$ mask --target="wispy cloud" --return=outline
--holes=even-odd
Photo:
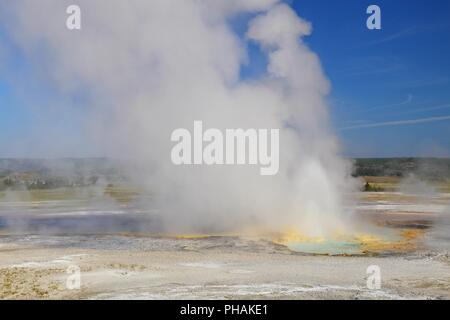
[[[369,113],[373,111],[392,108],[399,107],[410,104],[411,103],[413,99],[413,95],[412,94],[408,94],[405,98],[399,102],[388,104],[380,105],[372,107],[367,108],[364,106],[353,106],[343,105],[348,109],[346,110],[351,109],[351,110],[353,114],[358,113],[358,114],[365,113]],[[354,121],[367,121],[365,120],[357,119],[359,120],[351,120]]]
[[[427,28],[416,26],[414,26],[389,35],[383,38],[367,43],[367,45],[374,45],[392,41],[397,39],[400,38],[417,34],[422,32]]]
[[[440,105],[434,106],[421,108],[413,109],[406,112],[401,113],[403,114],[409,114],[425,112],[438,110],[450,108],[450,104],[442,104],[444,105]]]
[[[370,108],[365,110],[366,111],[372,111],[377,110],[384,109],[401,106],[406,105],[412,102],[413,98],[413,96],[412,94],[408,94],[406,98],[402,101],[398,103],[383,105]]]
[[[379,127],[390,126],[409,125],[432,122],[450,120],[450,115],[447,116],[433,117],[414,119],[391,121],[372,123],[357,125],[345,127],[338,129],[342,131],[347,130],[351,130],[365,128],[370,128]]]
[[[369,56],[371,57],[357,58],[349,60],[350,65],[344,70],[341,75],[351,77],[356,76],[375,75],[394,72],[404,69],[402,62],[396,57],[376,56]]]
[[[448,27],[450,23],[434,23],[436,24],[424,25],[420,25],[407,28],[404,29],[386,36],[380,39],[366,43],[367,46],[376,45],[393,41],[402,38],[412,36],[423,33],[435,31],[439,29]]]
[[[407,82],[396,83],[393,85],[394,87],[409,88],[419,88],[432,86],[436,86],[448,84],[450,78],[446,77],[437,77],[435,78],[427,79],[415,80]]]

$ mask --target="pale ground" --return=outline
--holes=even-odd
[[[395,254],[368,256],[326,256],[308,255],[292,252],[285,247],[261,240],[232,237],[216,237],[200,239],[184,239],[129,235],[74,235],[54,236],[46,234],[31,235],[0,233],[0,298],[5,299],[208,299],[222,298],[231,299],[402,299],[450,299],[450,268],[448,226],[440,221],[433,222],[436,226],[425,233],[417,250]],[[388,214],[417,216],[417,211],[410,205],[405,210],[403,201],[386,200],[379,194],[369,195],[361,204],[361,214],[382,214],[385,219]],[[381,290],[369,290],[366,284],[366,270],[371,265],[378,265],[381,270]],[[80,267],[81,274],[81,288],[71,290],[67,288],[68,270],[72,266]],[[436,218],[436,207],[430,206],[430,212],[424,212],[423,205],[417,205],[420,211],[421,224],[427,216]],[[431,202],[446,208],[448,198],[444,197]],[[397,219],[396,224],[406,222]]]
[[[34,298],[131,299],[153,299],[226,298],[239,299],[243,298],[332,299],[367,299],[450,298],[450,261],[448,256],[432,255],[422,255],[406,257],[351,257],[305,256],[287,253],[251,252],[232,249],[204,249],[196,252],[189,248],[178,251],[102,250],[91,249],[63,248],[52,249],[19,247],[6,245],[1,250],[0,280],[3,285],[0,296],[4,298]],[[383,281],[381,290],[369,290],[366,286],[366,268],[371,265],[379,265]],[[70,265],[77,265],[81,270],[81,290],[68,290],[65,285],[69,275],[65,272]]]

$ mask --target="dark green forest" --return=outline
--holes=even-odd
[[[11,189],[52,189],[62,187],[84,186],[95,185],[99,179],[106,181],[114,181],[126,179],[123,173],[123,164],[106,158],[92,158],[78,159],[68,158],[66,159],[0,159],[0,190]],[[440,181],[450,179],[450,158],[359,158],[354,160],[353,176],[386,176],[403,177],[412,174],[423,179]]]

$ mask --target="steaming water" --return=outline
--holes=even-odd
[[[110,208],[104,208],[80,202],[67,201],[67,205],[62,201],[48,202],[38,204],[26,202],[3,203],[0,212],[0,231],[3,235],[2,243],[14,243],[40,246],[85,248],[107,250],[205,250],[213,248],[218,248],[238,250],[247,250],[253,252],[284,252],[283,247],[272,243],[270,237],[246,238],[244,233],[240,236],[212,236],[201,238],[183,238],[161,237],[163,229],[157,211],[145,210],[136,205],[125,204]],[[286,248],[294,252],[312,254],[345,255],[356,255],[363,254],[363,245],[348,235],[348,239],[341,240],[325,239],[321,240],[289,241],[284,244]],[[369,232],[376,234],[384,241],[396,241],[400,239],[398,230],[372,227]],[[361,212],[377,210],[370,204],[360,206]],[[382,212],[390,209],[384,208]]]
[[[14,44],[14,50],[4,52],[13,58],[19,50],[31,67],[27,68],[26,83],[38,82],[46,84],[29,91],[22,81],[13,83],[13,87],[22,88],[35,111],[33,92],[38,91],[40,96],[58,97],[58,108],[37,108],[43,124],[36,127],[43,144],[32,144],[46,158],[50,152],[49,146],[53,146],[57,155],[69,149],[71,155],[77,155],[79,150],[67,146],[67,132],[57,132],[54,123],[60,123],[59,111],[66,116],[78,109],[77,117],[86,120],[72,125],[87,138],[76,144],[100,152],[105,157],[134,159],[136,163],[129,166],[130,175],[143,187],[160,195],[157,208],[165,213],[161,217],[172,232],[191,231],[199,226],[213,232],[218,226],[235,227],[256,222],[278,230],[285,225],[295,225],[311,235],[323,235],[343,228],[342,194],[354,188],[349,162],[339,156],[341,149],[330,125],[327,98],[330,86],[317,55],[303,41],[313,30],[311,23],[303,19],[287,4],[278,0],[252,1],[205,1],[185,0],[181,1],[109,0],[106,11],[103,0],[78,0],[88,27],[69,33],[61,22],[61,13],[66,12],[66,4],[60,1],[46,0],[35,1],[17,0],[0,5],[0,23]],[[206,127],[220,129],[280,129],[280,170],[276,176],[261,177],[256,166],[176,166],[169,160],[173,144],[170,138],[173,131],[179,128],[191,129],[195,120],[201,120]],[[241,77],[244,66],[254,63],[249,45],[257,46],[267,59],[261,74],[250,79]],[[238,32],[231,23],[237,17],[249,17],[244,32]],[[12,73],[11,82],[18,78]]]
[[[296,242],[288,243],[287,246],[290,249],[297,252],[319,254],[339,255],[348,254],[362,254],[361,246],[357,243],[337,241],[332,241],[329,240],[321,242]]]
[[[149,232],[161,231],[161,225],[159,221],[156,217],[156,211],[148,208],[143,208],[137,205],[129,204],[120,204],[106,205],[100,201],[91,203],[87,201],[59,200],[57,201],[28,201],[0,202],[0,230],[6,230],[11,233],[16,233],[65,234],[98,234],[124,232],[136,233],[142,230]]]

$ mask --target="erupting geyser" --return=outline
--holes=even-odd
[[[77,0],[83,15],[83,28],[79,31],[67,31],[62,18],[68,1],[41,0],[38,7],[33,1],[18,0],[0,4],[1,19],[12,29],[18,47],[35,62],[37,79],[47,78],[65,96],[83,96],[83,107],[89,107],[91,112],[86,124],[91,128],[89,143],[109,157],[130,159],[140,169],[134,177],[158,196],[148,205],[158,208],[168,230],[174,232],[201,230],[227,230],[250,225],[280,231],[288,229],[307,235],[322,236],[345,232],[343,212],[343,195],[352,188],[347,162],[338,157],[339,147],[329,123],[327,106],[325,100],[329,87],[318,58],[302,40],[312,32],[311,24],[297,16],[289,6],[276,0],[248,1],[215,0],[211,1],[138,0],[126,1],[119,0],[105,1]],[[255,128],[280,128],[280,160],[278,173],[273,176],[260,176],[257,168],[249,166],[205,165],[179,168],[170,161],[171,133],[177,128],[190,127],[195,120],[200,120],[215,128]],[[256,64],[246,55],[249,44],[256,45],[268,60],[261,76],[243,77],[241,70],[247,64]],[[229,20],[250,16],[245,34],[231,29]]]

